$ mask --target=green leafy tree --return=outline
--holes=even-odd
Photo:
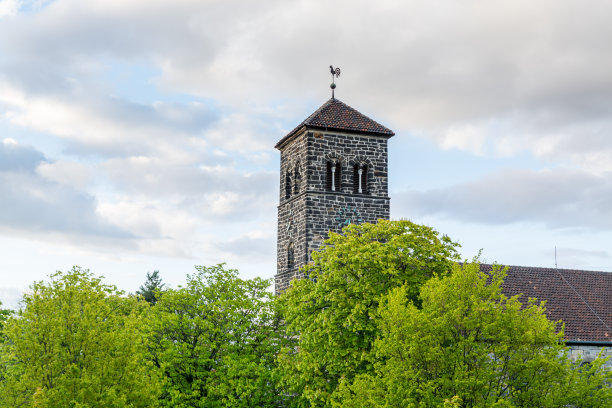
[[[158,301],[164,288],[165,284],[162,283],[162,279],[159,275],[159,270],[155,270],[152,274],[147,272],[146,280],[144,284],[140,286],[140,287],[136,294],[143,297],[147,302],[153,305]]]
[[[341,378],[351,380],[356,374],[372,372],[372,344],[381,331],[375,320],[380,298],[396,287],[405,286],[408,297],[418,304],[419,289],[425,281],[433,276],[446,274],[451,269],[453,261],[458,259],[456,249],[459,245],[430,228],[407,221],[389,221],[381,220],[376,224],[348,225],[341,234],[331,233],[322,250],[313,254],[313,264],[304,268],[307,279],[292,282],[292,287],[281,296],[280,303],[288,334],[298,344],[284,349],[279,357],[280,365],[284,372],[284,381],[290,392],[303,397],[305,406],[328,406]]]
[[[10,309],[4,309],[0,308],[0,342],[3,342],[4,338],[4,327],[6,323],[6,322],[14,313],[14,311]],[[2,304],[2,302],[0,302],[0,307]]]
[[[222,265],[208,267],[197,266],[195,275],[188,275],[186,286],[168,290],[152,310],[148,333],[151,355],[153,360],[164,372],[166,379],[161,404],[170,407],[254,407],[277,406],[285,396],[275,386],[277,372],[274,368],[275,356],[280,346],[278,332],[278,322],[275,318],[273,296],[268,290],[270,282],[259,278],[247,280],[239,279],[237,270],[227,269]]]
[[[148,306],[133,297],[126,297],[113,286],[107,285],[88,271],[77,267],[66,273],[58,272],[51,276],[50,282],[36,282],[22,300],[22,310],[7,322],[5,330],[7,340],[2,350],[2,361],[7,377],[0,392],[0,400],[3,406],[12,407],[152,407],[156,406],[160,387],[157,372],[151,363],[146,360],[146,348],[142,339],[142,317]]]
[[[585,370],[567,358],[562,342],[563,333],[556,333],[557,322],[547,320],[544,304],[532,299],[523,306],[516,296],[508,299],[500,290],[506,270],[495,266],[490,274],[480,272],[479,264],[454,265],[452,276],[431,278],[421,289],[422,308],[417,308],[410,298],[410,289],[405,286],[393,289],[380,305],[377,321],[382,331],[374,346],[375,356],[375,372],[360,374],[355,379],[344,378],[334,405],[338,407],[434,407],[447,406],[476,407],[612,407],[612,389],[604,385],[612,378],[602,367],[603,361],[598,360]]]
[[[6,343],[5,325],[9,318],[14,315],[14,311],[9,309],[0,309],[0,406],[2,406],[3,395],[3,391],[11,389],[14,386],[11,373],[12,367],[8,354],[8,347]]]

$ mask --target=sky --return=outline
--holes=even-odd
[[[389,142],[391,217],[429,225],[462,244],[461,255],[470,260],[482,249],[482,261],[520,265],[612,271],[612,55],[610,51],[612,2],[595,0],[433,1],[197,0],[0,0],[0,302],[12,308],[32,283],[78,264],[130,293],[138,289],[148,273],[158,269],[165,283],[176,288],[196,266],[225,262],[246,278],[272,278],[276,272],[276,214],[279,197],[279,153],[273,145],[330,97],[330,65],[341,68],[335,97],[396,132]]]

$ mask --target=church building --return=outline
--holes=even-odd
[[[375,222],[379,219],[390,219],[390,199],[388,193],[388,139],[394,136],[394,132],[333,97],[280,140],[275,147],[281,152],[280,169],[280,203],[278,207],[277,272],[275,278],[275,289],[277,294],[287,289],[292,279],[302,278],[299,269],[311,260],[311,251],[318,250],[330,231],[337,232],[350,223]],[[565,339],[574,357],[580,355],[587,361],[594,359],[602,348],[612,356],[612,273],[563,269],[510,266],[504,285],[504,293],[509,297],[520,293],[525,303],[530,296],[546,302],[547,314],[552,321],[562,320],[565,325]],[[481,265],[482,270],[490,270],[491,265]],[[608,364],[612,368],[612,357]]]

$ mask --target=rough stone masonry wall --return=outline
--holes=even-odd
[[[353,218],[352,223],[375,222],[379,219],[389,219],[390,211],[388,192],[388,154],[386,137],[336,132],[332,133],[313,130],[306,133],[308,153],[307,157],[308,175],[307,188],[309,193],[306,200],[306,238],[307,246],[304,261],[312,261],[311,252],[319,249],[324,239],[326,239],[329,231],[340,232],[342,219]],[[326,191],[327,162],[335,160],[341,162],[341,182],[334,192]],[[353,166],[356,164],[367,164],[367,186],[365,194],[354,193]]]
[[[306,159],[307,149],[306,132],[301,132],[291,142],[283,147],[281,151],[280,180],[280,203],[278,207],[277,242],[277,274],[275,278],[275,286],[277,294],[280,288],[286,288],[291,280],[296,276],[299,267],[303,265],[303,259],[306,252],[305,215],[305,193],[307,181]],[[293,268],[288,268],[288,262],[287,257],[289,244],[293,244],[295,264]],[[295,191],[295,172],[297,166],[301,176],[297,195]],[[286,198],[287,173],[290,175],[289,179],[292,191],[290,198]]]
[[[280,193],[279,202],[281,206],[288,201],[285,197],[286,177],[288,173],[291,175],[290,180],[293,184],[295,180],[295,168],[299,165],[301,176],[301,182],[299,186],[300,193],[301,192],[305,191],[307,180],[306,176],[307,144],[307,134],[304,131],[295,137],[291,142],[284,146],[281,151],[280,172],[279,176],[280,178]]]
[[[611,357],[604,366],[611,370],[612,370],[612,346],[604,347],[605,346],[585,345],[571,345],[569,352],[569,357],[574,360],[581,359],[585,362],[589,363],[598,357],[603,348],[602,358]]]
[[[276,292],[279,293],[288,287],[291,280],[297,277],[301,278],[303,276],[298,276],[298,271],[305,263],[305,259],[304,254],[307,254],[306,229],[306,193],[300,193],[300,194],[284,202],[278,209],[277,274],[275,278],[275,284]],[[293,244],[294,254],[294,266],[288,269],[288,249],[290,244]]]
[[[367,222],[374,223],[381,219],[389,219],[390,206],[388,197],[368,197],[356,195],[329,192],[317,194],[309,194],[306,199],[306,230],[307,254],[306,261],[312,261],[311,252],[319,249],[324,241],[328,236],[328,231],[339,232],[346,224],[347,218],[353,218],[351,223],[356,224]]]
[[[352,223],[375,222],[379,219],[389,219],[387,143],[387,138],[367,135],[360,135],[345,133],[328,133],[315,130],[308,130],[300,133],[281,149],[280,196],[280,204],[278,208],[278,230],[276,292],[281,292],[287,288],[293,278],[303,278],[298,269],[311,260],[311,251],[319,249],[322,243],[327,237],[329,231],[339,232],[342,227],[341,223],[350,218]],[[341,165],[341,181],[335,192],[326,191],[327,161],[339,161]],[[353,168],[354,164],[367,164],[367,188],[363,194],[355,193],[353,189]],[[286,198],[287,173],[291,175],[290,182],[294,184],[295,169],[299,162],[301,178],[299,193]],[[292,268],[288,268],[287,255],[290,244],[294,249],[295,262]]]
[[[357,163],[368,163],[368,196],[379,197],[388,197],[388,162],[387,137],[342,133],[328,133],[314,130],[306,133],[308,153],[307,157],[308,169],[308,180],[307,185],[309,191],[325,191],[327,160],[340,160],[342,167],[341,186],[337,186],[337,192],[353,193],[353,166]]]

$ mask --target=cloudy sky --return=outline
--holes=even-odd
[[[595,0],[429,1],[155,0],[0,0],[0,300],[11,307],[31,282],[78,264],[129,291],[134,291],[155,268],[172,287],[182,283],[195,264],[209,265],[224,261],[247,277],[275,275],[279,153],[272,146],[330,97],[328,65],[341,66],[336,97],[395,131],[390,143],[390,187],[392,218],[406,218],[432,226],[463,244],[463,256],[470,259],[482,248],[485,261],[536,266],[553,266],[556,245],[559,267],[612,271],[612,51],[612,2]]]

